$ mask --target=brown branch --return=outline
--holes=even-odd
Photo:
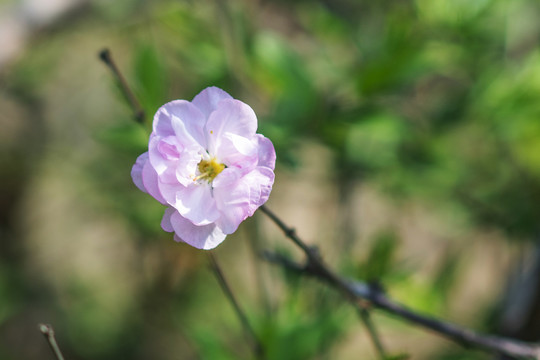
[[[109,67],[119,84],[123,94],[129,103],[134,113],[134,119],[139,123],[144,123],[145,117],[145,113],[133,92],[132,92],[125,79],[113,59],[111,53],[109,49],[102,49],[99,54],[99,58]]]
[[[277,254],[267,252],[263,254],[264,258],[270,262],[278,264],[296,272],[312,276],[327,283],[346,294],[348,298],[357,302],[367,300],[375,307],[402,318],[414,324],[431,330],[438,334],[464,346],[468,346],[490,351],[514,357],[540,360],[540,344],[534,343],[529,343],[493,335],[486,335],[427,315],[421,314],[389,298],[379,286],[365,283],[358,281],[353,281],[337,275],[324,264],[319,256],[313,256],[314,251],[309,247],[295,234],[294,230],[288,227],[274,214],[267,208],[261,205],[261,210],[270,217],[283,232],[304,251],[307,257],[306,265],[299,264],[287,258]]]
[[[292,240],[295,244],[303,250],[308,259],[306,266],[306,270],[317,273],[323,279],[324,279],[340,290],[357,309],[361,319],[367,330],[379,358],[384,360],[387,356],[374,324],[369,316],[369,312],[362,303],[358,302],[354,293],[349,290],[347,284],[338,276],[331,271],[324,263],[319,253],[315,247],[310,247],[301,240],[297,235],[295,230],[289,227],[270,210],[264,204],[259,208],[276,223],[288,238]]]
[[[224,275],[212,252],[209,252],[210,265],[221,287],[227,298],[231,304],[244,329],[244,332],[252,339],[254,352],[257,359],[265,359],[264,349],[258,337],[248,321],[247,317],[241,308],[224,276]]]
[[[60,350],[55,338],[54,331],[51,325],[41,324],[39,324],[38,327],[40,331],[45,337],[51,349],[57,360],[64,360],[64,358]]]

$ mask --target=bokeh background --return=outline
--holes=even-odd
[[[253,354],[239,322],[208,265],[208,254],[175,242],[159,226],[163,207],[133,186],[129,174],[134,160],[145,148],[152,115],[161,104],[173,99],[190,99],[206,86],[217,85],[253,107],[259,118],[259,131],[274,142],[278,156],[275,185],[268,204],[309,243],[318,246],[327,263],[344,275],[381,283],[392,297],[420,311],[487,332],[540,341],[540,253],[538,249],[540,208],[540,3],[533,0],[392,0],[384,1],[154,0],[1,0],[0,7],[0,359],[53,359],[37,323],[52,323],[66,359],[251,359]],[[299,278],[263,261],[258,255],[264,248],[302,260],[302,256],[261,213],[257,213],[214,251],[223,271],[271,359],[377,359],[355,311],[338,294],[312,279]],[[466,349],[375,310],[374,318],[384,344],[393,356],[409,355],[411,359],[494,359],[493,355]],[[110,71],[98,59],[98,52],[107,46],[147,113],[145,126],[137,124]]]

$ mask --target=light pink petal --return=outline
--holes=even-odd
[[[206,141],[203,135],[202,130],[196,132],[194,137],[193,132],[189,128],[190,124],[185,122],[185,120],[173,115],[171,121],[171,125],[174,130],[177,141],[184,147],[190,147],[197,146],[203,149],[206,147]],[[202,120],[202,114],[199,112],[201,118]]]
[[[174,136],[169,136],[165,138],[162,138],[158,136],[151,136],[149,143],[149,160],[161,181],[170,182],[175,180],[175,174],[173,166],[178,160],[182,146],[176,143]]]
[[[212,189],[209,183],[195,183],[183,188],[179,188],[176,193],[176,202],[174,206],[182,216],[186,218],[196,225],[206,225],[212,223],[218,219],[220,215],[219,211],[217,209],[215,201],[212,195]]]
[[[199,226],[195,225],[191,222],[183,217],[178,212],[174,212],[171,216],[170,221],[175,233],[175,241],[182,241],[196,248],[201,249],[209,250],[214,248],[218,245],[225,239],[226,235],[214,224]]]
[[[274,173],[269,169],[265,167],[257,167],[257,168],[239,179],[232,184],[224,181],[222,186],[217,186],[214,183],[214,196],[218,208],[221,213],[221,217],[215,223],[227,234],[233,233],[238,227],[240,223],[253,214],[258,207],[266,202],[270,193],[274,179]]]
[[[149,143],[149,160],[152,165],[158,174],[159,179],[161,183],[173,184],[178,182],[185,186],[191,183],[201,157],[200,153],[205,150],[186,133],[191,141],[184,144],[179,143],[179,138],[175,136],[169,136],[164,138],[157,136],[152,136]],[[178,126],[185,130],[182,124]]]
[[[260,192],[260,196],[258,200],[254,203],[255,207],[252,213],[253,214],[257,208],[264,204],[268,199],[271,192],[275,177],[274,172],[265,167],[257,167],[257,177],[259,177],[259,183],[258,181]]]
[[[212,112],[216,109],[219,102],[224,99],[233,99],[230,95],[224,91],[216,87],[208,87],[195,96],[192,102],[204,115],[207,120]]]
[[[175,172],[176,181],[184,186],[188,186],[193,182],[193,178],[196,174],[197,166],[201,160],[200,152],[196,149],[191,149],[183,152],[180,158],[176,164],[173,168]]]
[[[275,167],[276,155],[274,147],[271,141],[267,138],[260,134],[256,134],[255,136],[257,140],[258,144],[258,166],[263,166],[274,170]]]
[[[142,175],[143,168],[146,163],[148,160],[149,156],[148,152],[145,152],[137,158],[135,163],[132,168],[131,173],[132,180],[139,189],[144,192],[147,193],[147,191],[145,187],[144,187]]]
[[[158,184],[159,190],[163,198],[168,205],[173,206],[175,205],[176,201],[176,193],[180,190],[186,187],[179,183],[171,183],[163,182],[159,181]]]
[[[155,134],[165,137],[175,134],[177,130],[175,127],[175,121],[179,121],[184,124],[186,131],[195,141],[204,146],[205,144],[205,139],[203,130],[206,120],[206,118],[202,112],[193,104],[185,100],[175,100],[165,104],[159,108],[154,117],[153,129]]]
[[[219,174],[215,178],[212,183],[213,188],[217,188],[221,187],[230,186],[237,182],[243,175],[243,171],[239,168],[233,167],[227,167]]]
[[[257,128],[257,119],[253,110],[246,104],[238,100],[232,99],[226,99],[219,102],[217,108],[209,117],[205,128],[207,140],[207,149],[212,157],[218,155],[217,150],[220,145],[221,140],[225,133],[230,133],[250,139],[255,135]]]
[[[158,182],[158,175],[154,169],[148,160],[143,167],[142,176],[143,185],[147,192],[153,197],[161,203],[165,204],[166,202],[161,193],[159,189]]]
[[[168,207],[165,211],[161,222],[161,226],[163,230],[168,232],[172,232],[175,230],[174,229],[171,223],[171,217],[176,210],[172,207]]]
[[[256,140],[251,140],[241,136],[230,133],[225,133],[222,138],[218,149],[215,150],[219,161],[223,163],[227,166],[234,166],[242,168],[252,168],[256,166],[258,161],[258,150]]]

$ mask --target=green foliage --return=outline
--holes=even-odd
[[[386,355],[385,360],[406,360],[410,359],[410,356],[407,354],[396,354],[398,355],[393,355],[387,356]]]
[[[116,351],[125,350],[117,345],[122,343],[125,336],[125,332],[129,331],[125,326],[123,319],[129,310],[125,305],[118,309],[116,302],[120,299],[111,299],[109,294],[102,292],[94,292],[93,289],[106,289],[108,284],[102,284],[92,289],[91,284],[80,282],[76,279],[73,279],[67,295],[67,306],[64,307],[64,315],[66,319],[68,328],[71,329],[66,335],[72,345],[81,353],[88,358],[97,357],[104,357]]]
[[[347,318],[351,316],[352,309],[345,308],[343,302],[332,293],[316,284],[303,282],[296,284],[291,296],[287,296],[275,313],[261,319],[258,325],[261,338],[269,359],[303,359],[314,358],[328,353],[331,347],[342,337],[350,323]]]
[[[137,47],[134,57],[134,80],[137,82],[135,86],[137,97],[141,101],[148,119],[151,120],[154,114],[160,106],[167,102],[168,82],[170,78],[167,75],[167,71],[163,64],[156,50],[148,45],[144,44]]]
[[[21,296],[19,286],[14,286],[17,280],[14,275],[13,271],[10,267],[3,265],[5,266],[0,266],[0,324],[6,320],[17,311],[18,306],[16,305],[20,302]]]
[[[213,332],[208,329],[198,329],[190,333],[190,335],[197,346],[200,358],[210,360],[214,359],[221,360],[232,360],[237,359],[239,355],[234,352],[219,335],[217,332]]]
[[[364,169],[371,169],[373,170],[390,168],[398,164],[400,153],[400,145],[407,136],[406,130],[403,120],[391,115],[383,114],[375,114],[372,116],[365,116],[363,121],[357,123],[351,124],[346,139],[346,146],[345,155],[351,163]]]
[[[399,244],[398,236],[392,232],[383,232],[378,234],[372,242],[371,248],[369,249],[367,257],[364,263],[359,267],[358,276],[359,279],[364,279],[368,281],[383,281],[393,270],[394,260]]]
[[[442,302],[446,304],[446,300],[450,298],[451,292],[457,282],[460,266],[461,254],[455,251],[447,251],[438,266],[438,268],[434,275],[432,282],[432,288],[434,292],[438,294]]]
[[[131,121],[129,123],[111,126],[96,133],[96,139],[97,139],[108,146],[114,149],[137,154],[143,153],[148,148],[148,132],[141,126]]]

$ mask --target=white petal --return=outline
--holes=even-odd
[[[258,150],[256,140],[251,140],[235,134],[228,132],[224,134],[214,155],[218,158],[218,160],[228,166],[235,166],[241,168],[252,168],[257,165],[258,159]]]
[[[175,230],[174,229],[171,223],[171,217],[176,210],[172,207],[168,207],[165,211],[161,222],[161,226],[163,230],[168,232],[172,232]]]
[[[211,113],[206,125],[205,132],[207,139],[207,149],[211,155],[220,155],[216,152],[219,147],[223,136],[227,133],[230,133],[250,139],[255,135],[257,128],[257,119],[253,110],[246,104],[238,100],[230,99],[226,99],[219,102],[215,111]]]
[[[142,191],[146,193],[147,193],[147,191],[145,187],[144,187],[142,175],[143,168],[146,163],[148,160],[149,156],[148,152],[145,152],[137,158],[135,163],[132,168],[131,173],[132,179],[136,186]]]
[[[243,175],[242,169],[234,167],[226,167],[221,173],[216,176],[212,183],[213,188],[218,188],[226,186],[230,186],[240,179]]]
[[[233,99],[230,95],[224,91],[216,87],[208,87],[202,91],[192,100],[192,104],[198,107],[198,108],[204,115],[207,120],[212,112],[216,109],[219,102],[224,99]]]
[[[257,167],[257,168],[240,178],[235,182],[229,182],[223,181],[223,186],[214,186],[214,196],[218,208],[221,213],[221,217],[216,222],[226,235],[234,232],[242,221],[253,214],[258,207],[266,202],[270,193],[274,179],[274,175],[272,171],[265,167]]]
[[[267,138],[260,134],[256,134],[255,136],[257,140],[258,144],[258,166],[262,166],[270,168],[273,171],[275,167],[276,155],[274,147],[271,141]]]
[[[202,183],[194,183],[186,187],[179,189],[176,193],[176,202],[174,206],[182,216],[186,218],[196,225],[206,225],[214,222],[219,218],[220,214],[217,209],[215,201],[212,195],[212,189],[210,184]]]
[[[191,222],[183,217],[178,212],[174,212],[171,217],[171,223],[175,233],[175,240],[185,242],[190,245],[199,249],[209,250],[214,248],[218,245],[225,239],[226,235],[214,224],[199,226],[195,225]]]
[[[171,165],[175,163],[177,159],[172,159],[165,157],[160,150],[160,145],[168,139],[170,143],[171,137],[174,138],[174,136],[169,136],[168,138],[164,138],[157,136],[151,136],[149,143],[149,160],[152,166],[162,181],[165,178],[171,178],[172,174],[174,177],[174,171],[171,175]],[[168,173],[163,178],[162,174]],[[170,180],[168,181],[165,182],[170,182]]]
[[[148,160],[143,167],[142,176],[143,183],[144,187],[150,195],[163,204],[167,203],[166,202],[161,193],[159,187],[158,175]]]
[[[160,136],[178,135],[177,123],[181,122],[183,125],[185,133],[189,134],[189,137],[193,139],[204,147],[205,147],[205,139],[203,129],[206,122],[206,118],[202,112],[193,104],[185,100],[174,100],[162,106],[155,114],[153,127],[154,133]],[[185,146],[181,138],[180,143]]]

